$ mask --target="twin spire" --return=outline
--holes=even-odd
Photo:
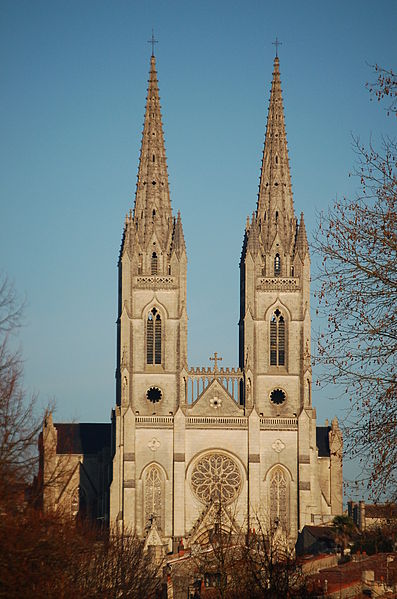
[[[256,254],[260,246],[269,251],[277,235],[286,252],[292,255],[299,248],[301,253],[306,253],[308,246],[302,214],[301,224],[298,228],[294,211],[280,76],[279,57],[275,56],[267,123],[258,194],[257,208],[247,232],[249,245]],[[173,246],[178,247],[178,251],[185,248],[181,219],[179,213],[177,219],[173,219],[170,198],[166,158],[155,57],[152,49],[147,95],[146,107],[133,218],[134,226],[134,236],[142,248],[148,244],[155,234],[159,244],[164,250]]]

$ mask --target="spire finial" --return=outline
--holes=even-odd
[[[154,57],[154,47],[155,43],[158,43],[158,40],[155,39],[153,27],[152,29],[152,35],[150,40],[148,40],[148,44],[149,42],[152,46],[152,57]]]
[[[282,45],[282,42],[279,41],[277,35],[276,38],[274,42],[272,42],[272,45],[275,45],[276,51],[275,57],[278,58],[278,46]]]

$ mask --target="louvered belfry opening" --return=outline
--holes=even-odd
[[[152,365],[157,365],[161,364],[161,337],[162,333],[161,326],[161,316],[155,307],[149,313],[147,321],[147,364]]]
[[[274,274],[275,276],[279,276],[281,273],[281,261],[280,256],[278,253],[275,255],[274,262]]]
[[[157,275],[158,273],[158,258],[156,252],[154,252],[152,253],[151,262],[151,274],[153,275]]]
[[[283,316],[278,308],[272,316],[270,323],[270,366],[285,366],[285,321]]]

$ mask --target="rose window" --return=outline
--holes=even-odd
[[[214,453],[202,457],[195,465],[191,477],[191,482],[192,488],[198,499],[204,503],[208,503],[211,501],[219,501],[227,504],[236,498],[240,492],[242,483],[239,469],[235,461],[228,456],[218,453]]]

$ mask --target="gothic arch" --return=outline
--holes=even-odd
[[[164,531],[165,519],[165,475],[164,470],[159,464],[152,462],[143,469],[141,477],[143,484],[142,488],[143,490],[142,504],[143,528],[145,530],[154,518],[158,529],[160,532]]]
[[[291,515],[291,508],[290,504],[291,492],[291,480],[288,469],[278,464],[270,469],[267,474],[266,479],[269,519],[270,529],[274,530],[279,527],[288,534],[290,529]]]
[[[277,308],[270,314],[269,331],[269,365],[277,367],[285,367],[287,363],[288,329],[287,320],[283,311]]]
[[[169,478],[165,469],[160,463],[154,460],[149,463],[145,465],[142,469],[140,474],[139,479],[143,481],[146,472],[150,467],[155,466],[161,471],[165,481],[169,481]]]
[[[145,344],[146,366],[159,366],[163,364],[164,360],[164,321],[161,315],[161,311],[156,307],[154,307],[148,311],[145,323]]]
[[[169,316],[169,313],[166,307],[162,302],[158,300],[156,294],[154,294],[154,296],[143,308],[141,312],[141,318],[143,319],[147,318],[147,316],[151,309],[154,307],[160,311],[162,319],[163,317],[168,320]]]
[[[286,316],[288,323],[292,320],[292,316],[290,311],[286,305],[278,298],[273,302],[274,303],[270,306],[269,306],[265,312],[264,316],[265,320],[268,320],[273,312],[278,308],[282,313]]]
[[[264,479],[266,482],[269,478],[273,470],[278,467],[284,469],[288,475],[291,482],[293,482],[294,478],[291,471],[287,466],[283,464],[277,463],[269,467],[265,474]]]

